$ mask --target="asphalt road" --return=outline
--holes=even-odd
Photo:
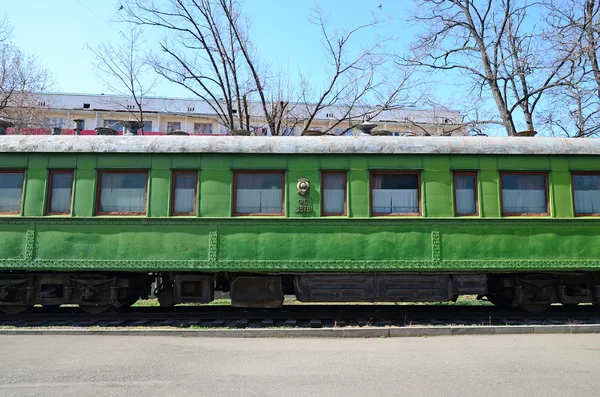
[[[600,335],[515,335],[509,336],[470,336],[419,338],[361,339],[210,339],[170,337],[50,336],[0,336],[0,396],[94,396],[276,396],[281,397],[304,396],[538,396],[598,396],[600,392]]]

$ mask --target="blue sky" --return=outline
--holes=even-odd
[[[119,38],[117,30],[121,28],[117,23],[112,22],[120,4],[120,0],[30,0],[12,1],[4,0],[0,12],[4,11],[14,28],[13,43],[27,53],[37,55],[41,63],[49,69],[55,83],[52,91],[86,93],[109,93],[93,70],[92,65],[94,57],[86,46],[95,47],[103,41],[117,42]],[[311,76],[314,82],[323,78],[323,60],[318,27],[309,22],[310,11],[318,3],[331,17],[331,26],[338,28],[348,28],[369,21],[373,12],[378,18],[390,18],[394,20],[370,36],[362,36],[366,41],[374,39],[376,34],[393,35],[399,39],[393,45],[400,51],[406,48],[413,35],[401,20],[409,0],[388,1],[384,0],[323,0],[317,3],[311,0],[246,0],[244,6],[252,24],[251,30],[256,48],[265,62],[296,75],[300,71]],[[160,96],[188,97],[192,96],[183,89],[165,83],[156,86],[154,94]],[[147,45],[152,47],[152,38],[149,36]]]

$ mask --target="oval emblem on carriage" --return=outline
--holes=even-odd
[[[300,195],[304,196],[308,194],[310,189],[310,182],[308,178],[299,178],[297,184],[297,193]]]

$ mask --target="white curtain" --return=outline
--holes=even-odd
[[[600,190],[591,190],[589,191],[575,191],[575,209],[577,214],[596,214],[600,213]]]
[[[196,188],[197,182],[196,175],[192,174],[181,174],[175,174],[175,181],[174,198],[173,209],[175,213],[194,213],[194,204],[196,193]]]
[[[103,173],[100,182],[101,183],[99,205],[99,212],[140,213],[145,212],[146,190],[146,183],[147,175],[143,173]]]
[[[345,194],[343,189],[329,189],[324,191],[323,195],[324,203],[324,212],[328,214],[344,214],[344,199]]]
[[[477,212],[476,206],[475,177],[474,175],[456,175],[455,180],[455,197],[456,215],[471,215]]]
[[[600,213],[600,175],[574,175],[573,178],[574,191],[575,211],[578,214],[596,214]]]
[[[536,214],[548,212],[547,204],[546,179],[546,175],[531,175],[525,174],[521,175],[513,174],[511,175],[502,175],[502,191],[503,213],[516,214]]]
[[[504,209],[503,212],[508,213],[513,213],[517,214],[521,213],[525,214],[530,213],[546,213],[548,209],[547,210],[546,190],[523,190],[503,189],[503,205]]]
[[[396,213],[419,213],[418,193],[417,189],[372,189],[373,209],[373,213],[377,214]]]
[[[72,173],[52,173],[50,204],[49,212],[64,213],[69,213],[70,211],[71,194],[72,184]]]
[[[343,174],[331,174],[323,174],[323,212],[327,214],[344,214],[345,187],[344,185],[345,177]]]
[[[250,174],[236,174],[236,193],[235,212],[239,214],[248,214],[258,213],[270,214],[279,214],[283,212],[282,204],[283,194],[282,174],[278,173],[268,173],[264,174],[256,173]]]
[[[456,211],[457,215],[467,215],[476,213],[476,206],[475,193],[474,189],[470,188],[461,189],[457,188],[455,200],[456,200]]]
[[[23,173],[0,173],[0,212],[20,212],[23,183]]]
[[[263,213],[272,213],[277,214],[282,213],[282,193],[281,189],[237,189],[236,196],[236,212],[240,214]]]

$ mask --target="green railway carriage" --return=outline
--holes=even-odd
[[[465,293],[486,296],[494,303],[538,311],[554,304],[600,303],[600,141],[589,139],[438,137],[221,137],[6,136],[0,140],[0,311],[19,312],[36,303],[46,306],[73,303],[92,313],[129,305],[154,291],[163,305],[212,301],[215,290],[230,291],[233,305],[273,307],[281,306],[284,294],[294,294],[302,301],[447,301]]]

